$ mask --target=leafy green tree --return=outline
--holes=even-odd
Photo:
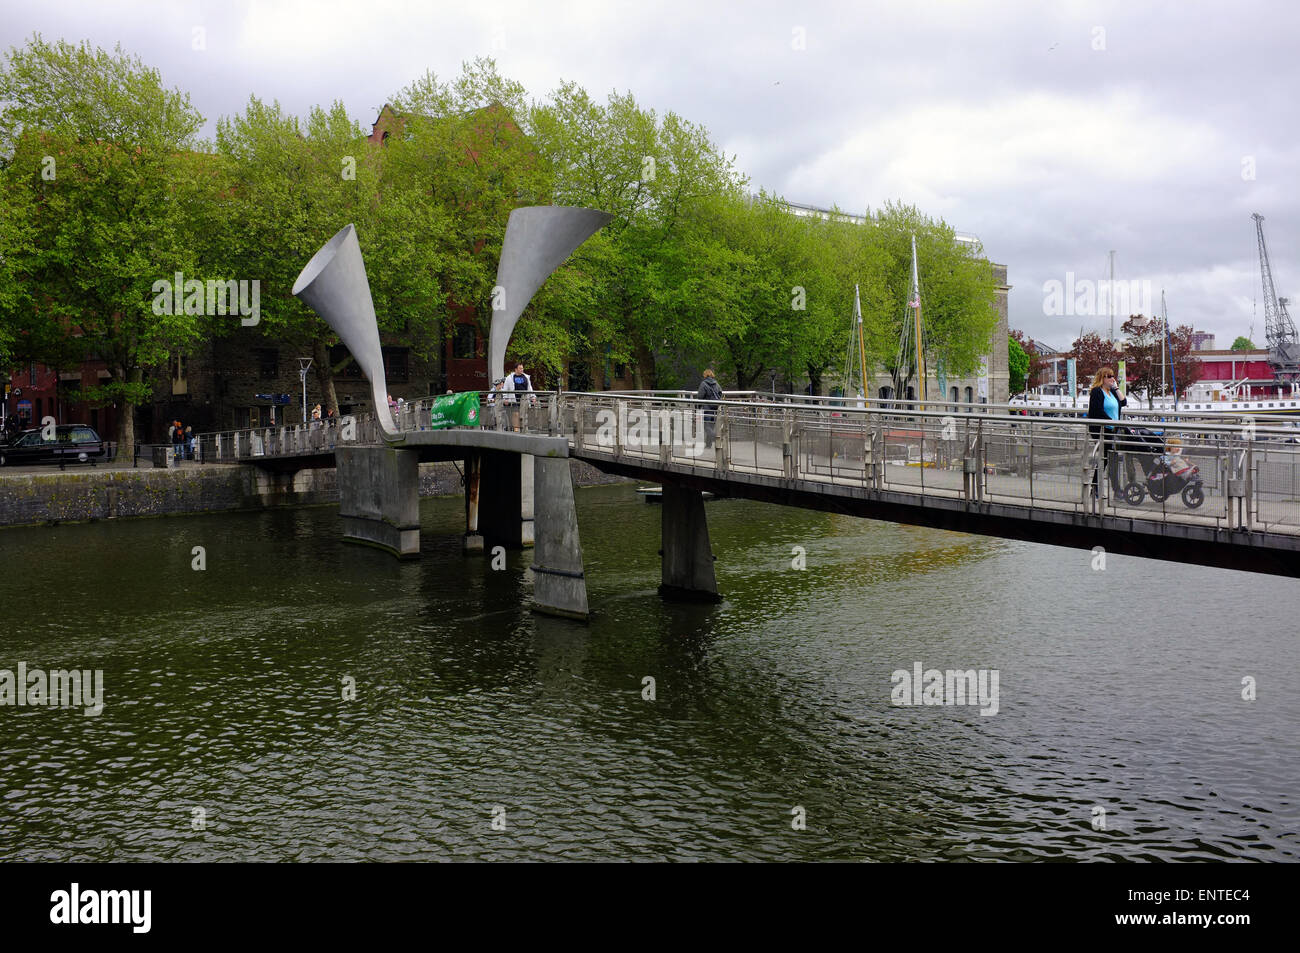
[[[1042,376],[1047,363],[1039,352],[1037,345],[1033,340],[1026,337],[1023,332],[1012,328],[1009,332],[1009,338],[1018,343],[1029,361],[1025,374],[1026,378],[1024,389],[1033,390],[1042,384]],[[1012,388],[1012,393],[1017,392]]]
[[[827,293],[832,311],[827,320],[818,361],[809,360],[808,373],[815,390],[820,393],[821,374],[828,369],[835,371],[845,393],[851,396],[861,390],[865,394],[878,366],[894,357],[897,347],[896,337],[891,345],[881,346],[882,340],[892,333],[879,327],[886,315],[891,315],[896,305],[890,290],[893,263],[877,228],[842,217],[838,209],[832,209],[830,220],[819,226],[820,236],[815,253],[830,284]],[[859,346],[854,315],[854,286],[858,288],[863,318],[863,344]],[[865,357],[867,381],[860,380]]]
[[[717,313],[730,311],[733,286],[723,275],[707,271],[732,265],[734,254],[696,225],[701,204],[739,195],[743,182],[703,129],[670,112],[661,117],[639,105],[631,95],[612,94],[604,105],[595,102],[579,86],[565,83],[532,111],[532,134],[538,151],[552,169],[554,202],[603,209],[616,218],[583,246],[573,262],[589,275],[591,294],[600,306],[572,332],[589,346],[586,356],[595,386],[602,386],[605,360],[631,361],[638,388],[657,387],[657,357],[669,348],[691,354],[705,350],[716,337],[709,328]]]
[[[0,306],[9,339],[21,323],[31,346],[51,351],[55,365],[67,360],[66,338],[79,338],[79,352],[99,354],[108,367],[110,381],[83,394],[86,400],[121,403],[117,439],[124,448],[134,444],[134,408],[151,397],[143,371],[196,340],[196,315],[154,313],[154,283],[196,263],[197,246],[191,215],[207,200],[210,180],[189,153],[203,120],[181,91],[164,89],[158,72],[118,49],[112,54],[85,44],[47,43],[36,34],[23,49],[12,48],[0,73],[0,151],[5,159],[0,181],[4,219],[0,229]]]
[[[1013,337],[1008,337],[1008,344],[1009,357],[1008,361],[1009,375],[1009,389],[1012,394],[1018,394],[1024,391],[1027,385],[1030,360],[1028,355],[1018,341]]]
[[[1235,351],[1253,350],[1257,347],[1248,337],[1242,336],[1238,336],[1232,343],[1230,350]]]
[[[898,357],[903,322],[913,320],[913,313],[906,307],[911,285],[911,237],[915,235],[922,304],[923,339],[927,369],[942,365],[949,376],[962,376],[974,373],[981,357],[989,352],[991,339],[998,322],[995,306],[996,287],[991,266],[978,246],[956,240],[955,231],[941,220],[935,221],[911,206],[888,203],[874,217],[876,231],[871,236],[878,241],[886,257],[886,296],[872,301],[867,339],[873,357],[895,376],[895,393],[903,393],[915,370],[906,362],[907,370],[900,373]]]
[[[698,251],[691,257],[694,268],[680,288],[692,297],[708,300],[708,320],[699,324],[741,390],[762,386],[765,375],[776,373],[793,382],[808,373],[819,385],[821,372],[840,356],[850,301],[839,275],[829,266],[832,223],[794,215],[788,205],[777,197],[762,193],[745,199],[728,195],[701,204],[690,230],[682,233],[685,242]]]
[[[344,225],[355,224],[382,332],[405,329],[405,316],[393,313],[420,273],[410,260],[411,251],[380,240],[378,198],[382,194],[379,153],[336,101],[329,110],[313,107],[305,121],[285,112],[277,101],[267,105],[253,96],[242,114],[218,120],[217,146],[230,182],[223,239],[213,265],[225,275],[260,283],[261,319],[257,326],[245,329],[237,320],[212,325],[213,334],[244,334],[250,342],[269,336],[313,357],[313,369],[326,409],[338,409],[328,348],[338,340],[323,320],[291,293],[293,282],[310,257]],[[394,195],[385,205],[389,221],[410,227],[427,223]],[[419,249],[428,236],[416,227],[409,243]],[[393,269],[394,256],[403,268]]]
[[[452,316],[445,309],[449,300],[472,314],[485,338],[489,335],[496,274],[509,213],[518,206],[546,204],[551,185],[549,171],[528,133],[529,106],[523,85],[499,74],[493,59],[482,58],[463,64],[461,75],[448,83],[428,72],[393,97],[394,121],[385,156],[385,188],[404,189],[426,218],[439,222],[435,239],[421,256],[430,288],[435,276],[443,292],[437,307],[443,334],[451,334]],[[541,331],[532,321],[533,308],[520,323],[527,349],[514,347],[515,354],[552,366],[567,349],[567,338],[551,327]],[[394,240],[407,240],[399,230],[385,229]],[[504,368],[488,369],[489,377],[502,375]]]

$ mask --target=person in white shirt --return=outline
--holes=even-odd
[[[503,389],[506,393],[502,397],[503,403],[509,406],[510,428],[516,431],[520,430],[520,422],[519,407],[512,392],[534,392],[530,376],[524,372],[522,362],[517,362],[514,369],[513,373],[506,377]],[[530,396],[530,406],[535,407],[537,403],[535,396]]]

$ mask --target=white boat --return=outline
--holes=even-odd
[[[1209,394],[1195,394],[1178,400],[1176,405],[1170,397],[1157,398],[1151,403],[1129,393],[1128,410],[1163,412],[1223,414],[1235,416],[1247,415],[1300,416],[1300,386],[1292,385],[1289,394],[1245,397],[1228,388]],[[1086,395],[1079,395],[1072,400],[1066,395],[1022,395],[1011,399],[1010,404],[1022,404],[1031,410],[1038,408],[1049,410],[1075,409],[1087,413],[1090,398]]]

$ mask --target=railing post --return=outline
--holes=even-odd
[[[1030,505],[1033,506],[1034,496],[1034,443],[1035,429],[1032,423],[1028,423],[1029,432],[1028,437],[1029,442],[1027,460],[1028,458],[1028,472],[1029,494]]]
[[[660,464],[666,466],[672,462],[673,423],[671,414],[667,406],[660,406],[652,411],[655,422],[653,432],[657,435]]]
[[[1100,495],[1102,491],[1099,471],[1104,454],[1102,449],[1104,436],[1099,436],[1093,443],[1091,449],[1083,467],[1082,494],[1081,502],[1085,512],[1096,513],[1100,511]],[[1092,488],[1095,482],[1097,489],[1097,497],[1092,496]]]
[[[1249,509],[1247,498],[1245,468],[1249,447],[1237,452],[1229,448],[1227,464],[1224,468],[1225,478],[1225,490],[1227,498],[1227,512],[1229,528],[1247,530],[1250,524]],[[1234,456],[1238,458],[1236,465],[1232,464]]]
[[[877,416],[870,421],[870,484],[873,489],[882,489],[884,482],[884,470],[886,451],[884,436],[884,424],[883,417]]]
[[[785,479],[790,480],[794,478],[797,467],[795,439],[795,426],[793,410],[785,410],[781,413],[783,418],[782,433],[783,475]]]
[[[1243,528],[1247,530],[1252,529],[1258,514],[1257,506],[1258,502],[1255,496],[1254,463],[1254,446],[1252,441],[1246,451],[1245,476],[1245,519]]]
[[[980,484],[983,468],[982,421],[977,421],[974,434],[970,433],[969,422],[963,457],[963,495],[967,502],[979,502],[981,497]]]
[[[716,419],[715,443],[716,449],[716,467],[720,473],[726,473],[729,469],[731,457],[729,443],[729,429],[725,404],[720,404],[715,407],[717,412]]]

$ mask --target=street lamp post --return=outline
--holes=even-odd
[[[307,397],[307,377],[308,371],[311,367],[313,362],[312,358],[299,357],[300,371],[300,376],[302,387],[302,422],[305,424],[308,418],[306,405]]]

